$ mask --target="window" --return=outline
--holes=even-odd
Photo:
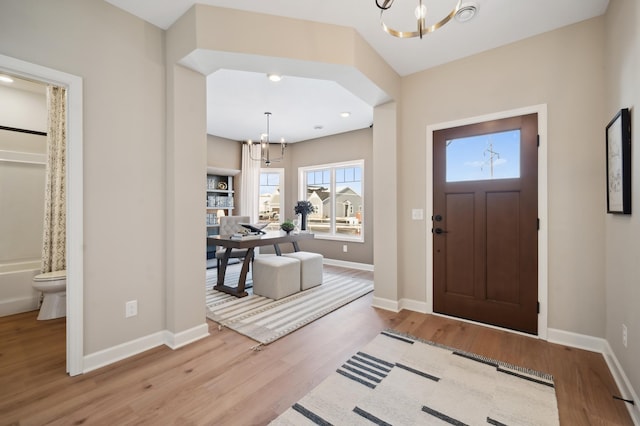
[[[512,130],[482,135],[446,140],[446,182],[452,182],[478,180],[488,180],[516,178],[520,178],[520,129]]]
[[[265,230],[278,230],[281,222],[285,219],[281,213],[281,206],[285,206],[284,201],[284,194],[283,190],[284,180],[284,169],[276,169],[270,168],[268,169],[261,169],[260,177],[259,200],[259,220],[262,222],[271,222]]]
[[[307,227],[318,238],[363,241],[364,200],[363,183],[364,160],[299,168],[300,197],[311,202],[315,209],[314,213],[309,215],[307,221]]]

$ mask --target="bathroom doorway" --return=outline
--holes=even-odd
[[[67,191],[67,228],[66,232],[67,250],[67,318],[66,322],[67,372],[71,375],[81,374],[83,370],[83,265],[83,255],[82,248],[84,243],[83,232],[83,148],[82,125],[82,81],[80,77],[0,54],[0,73],[5,73],[29,80],[65,87],[67,91],[67,148],[66,157],[67,169],[66,173]]]
[[[42,272],[43,226],[47,154],[47,86],[42,83],[23,79],[11,74],[0,73],[0,219],[0,294],[0,317],[38,309],[40,294],[33,289],[33,276]]]

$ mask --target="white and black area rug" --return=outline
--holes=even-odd
[[[266,345],[373,291],[373,281],[342,274],[335,274],[325,271],[323,275],[323,284],[278,300],[274,300],[264,297],[255,295],[249,290],[249,296],[240,298],[213,290],[212,286],[215,281],[207,279],[211,286],[206,293],[207,317],[216,322],[222,327],[226,327],[257,341],[262,345]],[[237,283],[237,273],[235,279]]]
[[[559,420],[553,378],[546,374],[518,367],[388,330],[380,334],[364,348],[344,363],[337,371],[271,423],[273,425],[433,425],[559,425]]]

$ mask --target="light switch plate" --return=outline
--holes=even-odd
[[[423,220],[424,216],[423,213],[423,209],[412,209],[412,219],[415,220]]]

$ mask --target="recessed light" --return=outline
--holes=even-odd
[[[314,130],[322,130],[323,128],[323,126],[321,125],[316,125],[315,127],[314,125]]]
[[[478,10],[478,4],[472,2],[468,3],[463,3],[456,13],[455,18],[457,21],[462,23],[471,20],[477,14]]]
[[[346,111],[344,112],[343,112],[339,115],[343,118],[346,118],[350,116],[351,114],[350,112]]]
[[[277,82],[281,81],[282,77],[280,75],[276,74],[267,74],[268,79],[273,82]]]
[[[14,81],[11,77],[4,75],[0,75],[0,81],[6,83],[13,83]]]

